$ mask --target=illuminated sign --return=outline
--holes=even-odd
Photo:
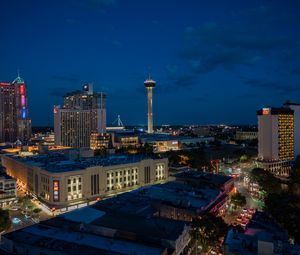
[[[57,113],[57,109],[55,105],[53,111],[55,113]]]
[[[10,83],[2,82],[1,81],[0,86],[10,86],[12,84]]]
[[[21,95],[21,104],[23,108],[25,105],[25,96],[23,95]]]
[[[24,85],[20,85],[20,95],[24,95],[25,94],[25,90]]]
[[[24,106],[22,109],[22,119],[26,119],[26,109]]]
[[[270,108],[263,108],[262,111],[263,116],[264,115],[268,115],[270,112]]]
[[[59,201],[59,182],[58,180],[54,180],[53,183],[53,201]]]

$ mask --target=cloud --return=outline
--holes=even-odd
[[[293,69],[290,73],[290,74],[295,75],[300,75],[300,68],[295,68],[297,69]]]
[[[50,95],[54,97],[62,98],[66,93],[70,92],[70,87],[54,87],[56,88],[51,88],[50,91]]]
[[[77,76],[73,75],[59,75],[53,74],[49,76],[51,77],[50,78],[57,81],[67,83],[79,83],[80,81],[80,80]]]
[[[160,79],[162,84],[160,85],[158,89],[158,93],[164,93],[169,92],[176,91],[179,89],[183,89],[195,85],[197,77],[192,73],[191,73],[186,70],[184,70],[177,65],[167,65],[166,68],[165,72],[165,76]]]
[[[252,78],[241,77],[244,83],[245,84],[252,87],[260,88],[266,90],[268,90],[272,92],[276,92],[282,94],[291,94],[300,91],[300,86],[288,83],[283,83],[279,81],[272,81],[260,79]]]
[[[273,35],[257,33],[252,31],[248,31],[244,27],[232,24],[228,26],[219,25],[215,23],[207,23],[198,28],[188,27],[185,30],[184,46],[179,53],[180,58],[188,62],[189,65],[193,72],[201,74],[207,73],[217,68],[222,67],[228,70],[233,70],[237,65],[251,66],[255,65],[261,61],[265,57],[272,53],[272,51],[293,46],[293,42],[284,37]]]

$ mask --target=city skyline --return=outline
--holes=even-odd
[[[75,90],[86,82],[93,82],[96,91],[102,91],[107,94],[107,124],[111,123],[119,113],[125,124],[146,124],[147,120],[146,92],[143,83],[149,72],[158,85],[154,91],[153,111],[154,115],[154,125],[163,124],[205,124],[214,123],[257,124],[255,110],[268,106],[278,106],[288,99],[294,102],[300,102],[300,88],[298,84],[300,65],[299,56],[300,52],[298,27],[300,20],[297,14],[299,4],[292,0],[286,3],[262,1],[240,2],[236,1],[211,3],[202,3],[198,1],[164,1],[134,1],[102,0],[79,1],[47,2],[42,4],[37,1],[22,2],[18,1],[2,2],[0,6],[3,11],[0,26],[2,37],[0,52],[2,58],[0,72],[1,82],[11,82],[16,77],[18,68],[28,87],[29,111],[33,126],[53,126],[53,105],[62,104],[62,94]],[[11,12],[17,17],[23,18],[11,18]]]

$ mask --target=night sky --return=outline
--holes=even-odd
[[[300,1],[250,1],[145,0],[27,1],[1,0],[0,8],[0,81],[11,81],[16,77],[18,69],[27,83],[29,100],[29,113],[34,125],[53,125],[53,104],[62,104],[62,96],[65,92],[80,89],[83,82],[92,82],[96,91],[102,90],[107,93],[107,107],[108,125],[120,114],[124,124],[146,124],[146,91],[142,83],[150,71],[153,79],[157,80],[157,86],[154,91],[154,124],[209,124],[213,123],[246,124],[256,123],[256,110],[265,106],[279,106],[286,100],[300,102]]]

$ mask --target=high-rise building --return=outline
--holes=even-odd
[[[146,80],[145,79],[144,84],[147,90],[147,95],[148,113],[148,131],[146,132],[150,133],[153,133],[153,115],[152,106],[153,90],[154,86],[155,88],[156,82],[150,78]]]
[[[281,176],[289,176],[292,164],[295,158],[294,155],[294,111],[289,108],[264,108],[258,111],[257,110],[258,120],[258,160],[262,163],[262,167],[276,175]]]
[[[12,82],[0,82],[0,142],[9,142],[13,143],[18,141],[25,145],[30,138],[31,136],[31,121],[28,117],[28,105],[26,93],[27,91],[26,85],[23,79],[19,76]]]
[[[293,110],[294,112],[294,151],[295,159],[299,154],[300,156],[300,104],[288,102],[287,102],[283,105]]]
[[[83,84],[83,91],[76,91],[68,93],[64,96],[64,103],[63,107],[58,106],[54,106],[54,121],[55,143],[57,145],[68,146],[77,148],[84,147],[90,147],[90,135],[93,133],[103,133],[106,129],[106,95],[101,92],[93,92],[92,84]]]

